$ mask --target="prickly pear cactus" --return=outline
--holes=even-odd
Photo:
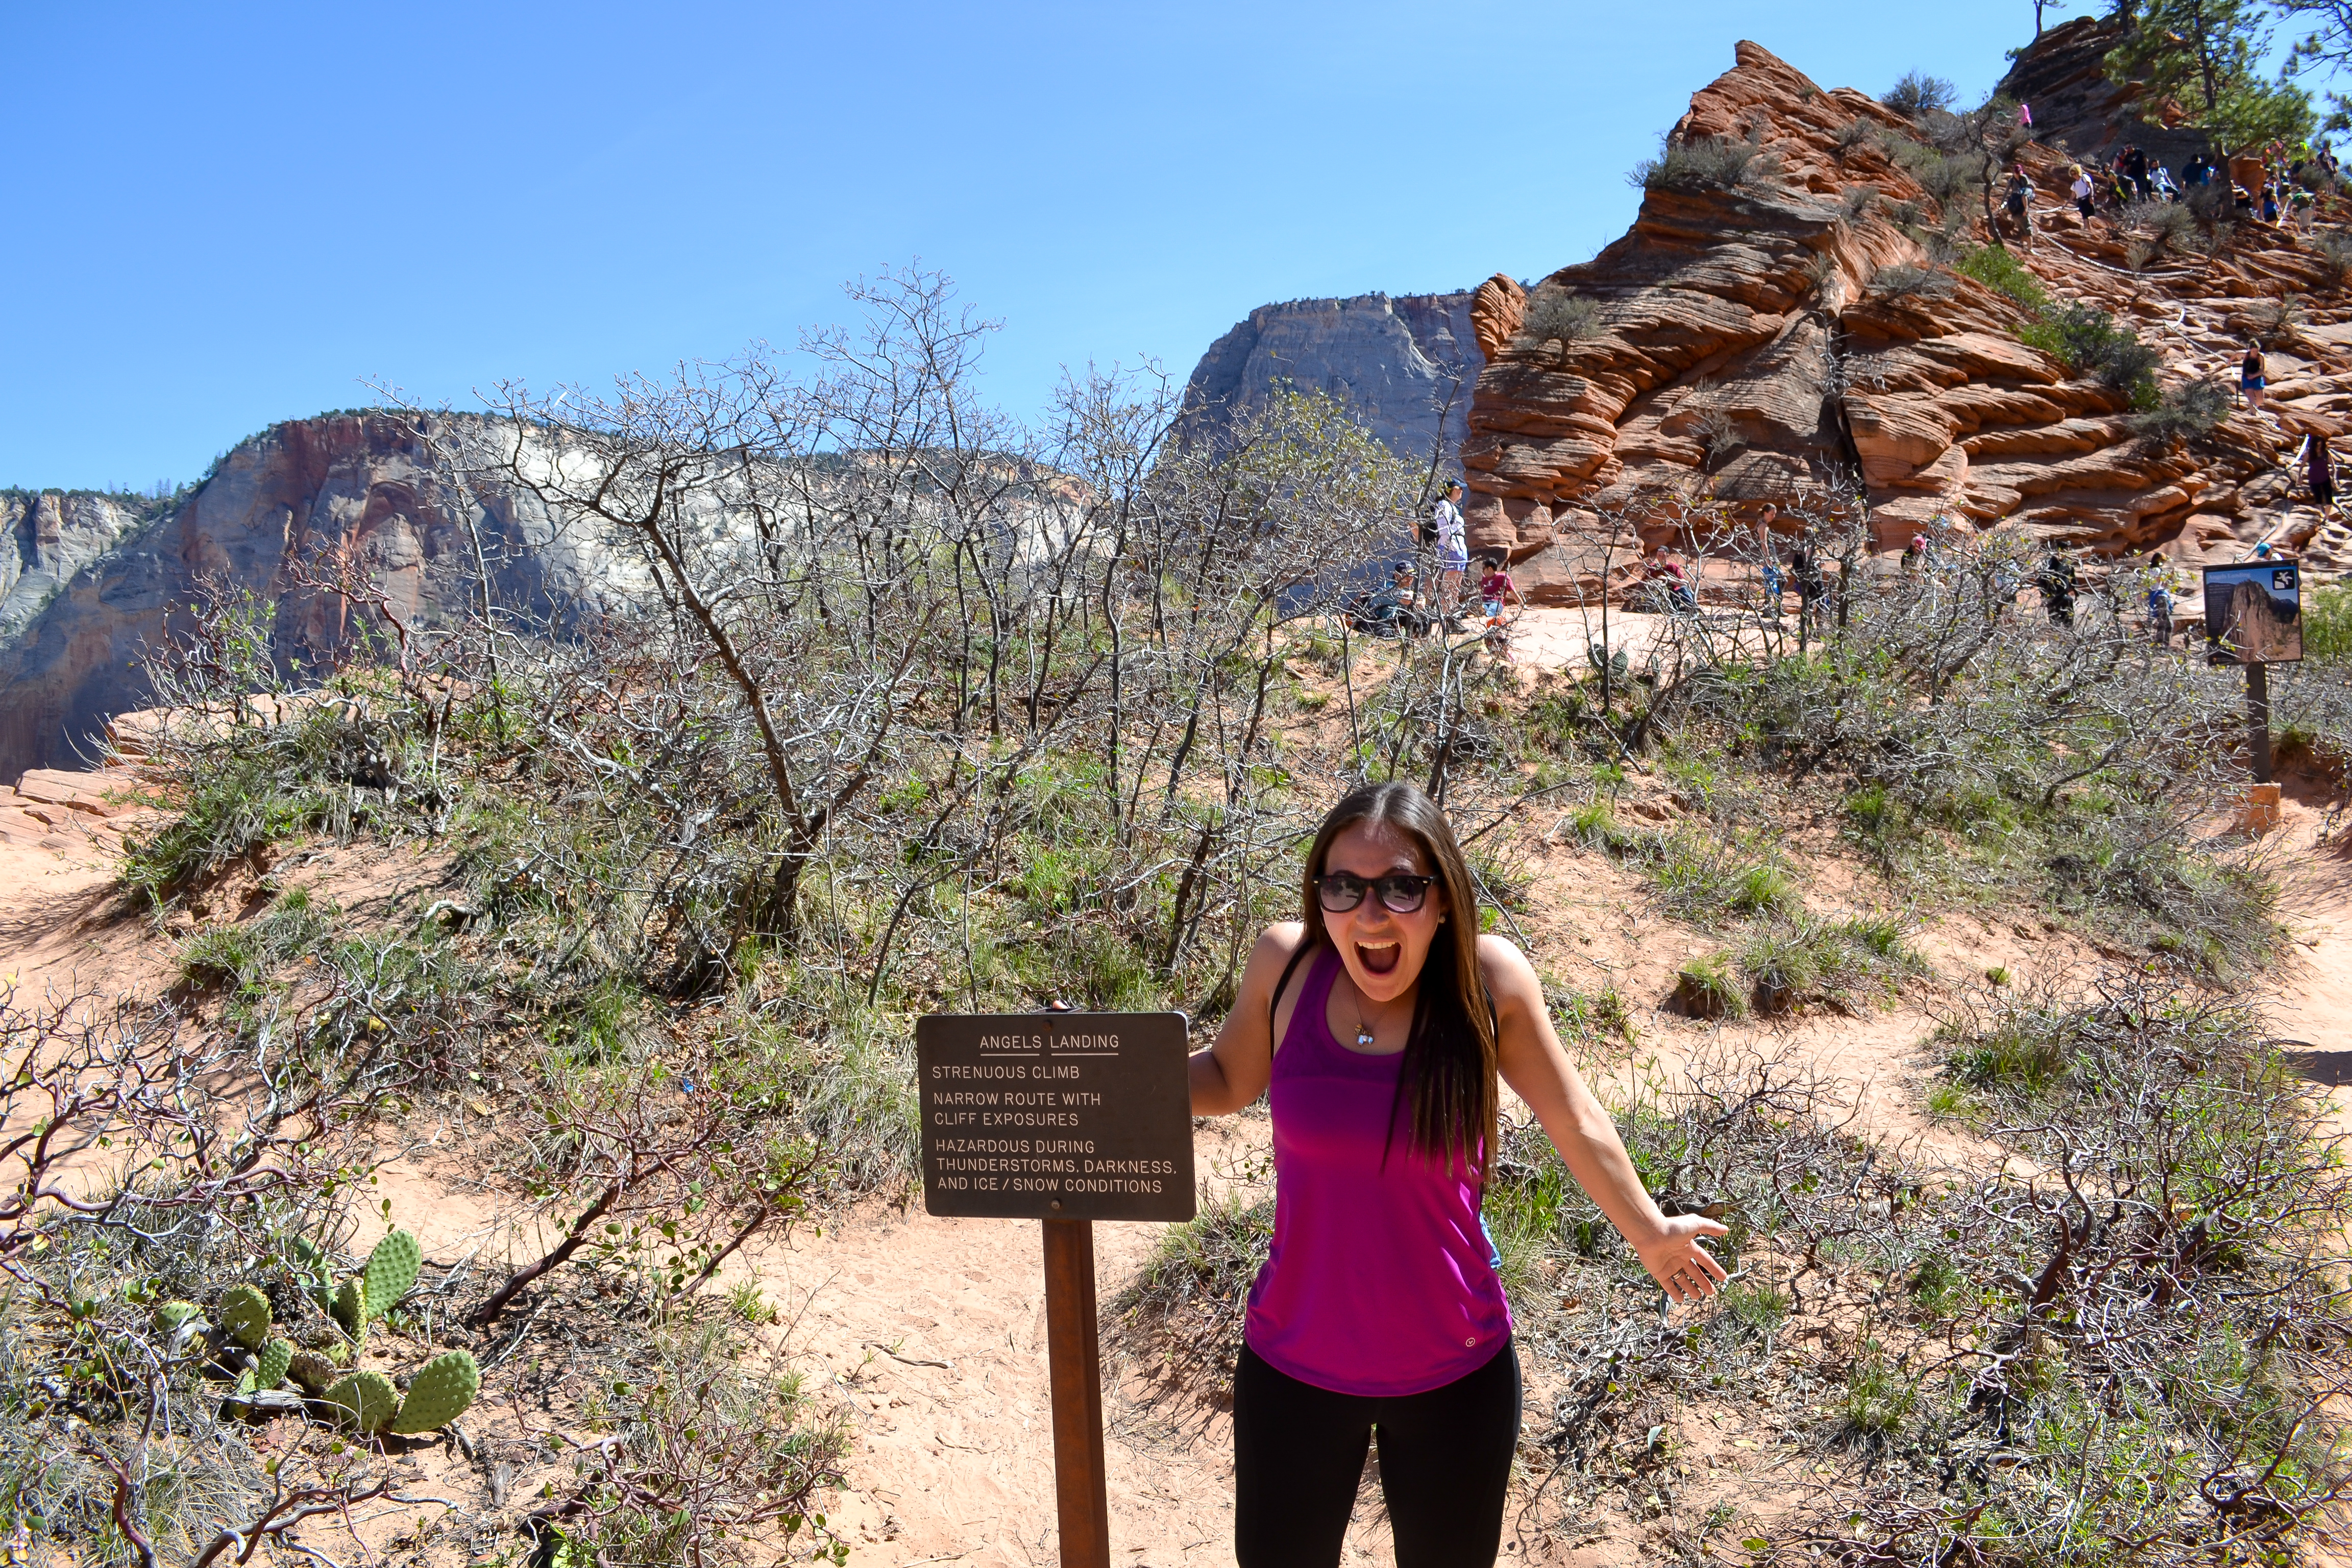
[[[421,1264],[421,1248],[414,1235],[404,1230],[393,1230],[377,1244],[365,1267],[363,1281],[363,1321],[383,1316],[405,1296],[416,1279]]]
[[[379,1431],[394,1418],[401,1403],[400,1394],[390,1380],[378,1372],[363,1371],[345,1375],[331,1386],[322,1396],[323,1402],[337,1408],[340,1415],[364,1434]]]
[[[291,1342],[281,1338],[272,1340],[259,1349],[257,1364],[252,1373],[255,1388],[265,1391],[277,1389],[286,1379],[296,1351]]]
[[[363,1332],[370,1315],[363,1283],[358,1277],[343,1280],[330,1307],[331,1314],[346,1333],[355,1337]]]
[[[203,1317],[202,1309],[193,1302],[181,1300],[172,1300],[163,1303],[154,1310],[153,1321],[158,1330],[167,1332],[173,1332],[191,1321],[200,1321]]]
[[[271,1308],[268,1299],[257,1288],[241,1283],[225,1291],[219,1300],[217,1310],[221,1325],[237,1342],[249,1349],[258,1349],[268,1338],[271,1324]]]
[[[314,1351],[304,1350],[292,1352],[285,1375],[289,1376],[308,1394],[315,1397],[321,1395],[339,1380],[341,1371],[332,1361]]]
[[[469,1406],[479,1389],[479,1371],[472,1354],[458,1349],[433,1358],[411,1379],[408,1392],[389,1428],[394,1433],[411,1434],[436,1430],[455,1419]]]

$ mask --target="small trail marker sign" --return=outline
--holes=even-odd
[[[2210,662],[2216,665],[2241,664],[2246,670],[2250,772],[2257,790],[2270,790],[2273,783],[2267,665],[2297,662],[2303,658],[2302,580],[2295,562],[2263,559],[2202,568],[2201,579]],[[2274,790],[2263,803],[2249,799],[2249,823],[2260,826],[2259,809],[2265,807],[2268,825],[2275,826],[2277,805]]]
[[[1181,1014],[1046,1014],[924,1016],[916,1032],[924,1206],[933,1215],[1041,1220],[1061,1557],[1065,1568],[1109,1568],[1097,1318],[1091,1226],[1093,1220],[1185,1221],[1196,1214],[1186,1023]]]

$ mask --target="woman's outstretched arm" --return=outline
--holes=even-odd
[[[1273,1035],[1269,1016],[1273,989],[1304,935],[1303,923],[1286,921],[1271,927],[1259,938],[1245,966],[1234,1002],[1212,1047],[1191,1056],[1189,1070],[1192,1113],[1203,1116],[1228,1114],[1247,1107],[1265,1092],[1270,1080]]]
[[[1722,1266],[1698,1244],[1701,1237],[1728,1234],[1724,1224],[1697,1215],[1665,1216],[1643,1186],[1612,1120],[1590,1091],[1561,1047],[1543,1000],[1539,980],[1523,952],[1503,938],[1488,935],[1479,939],[1481,964],[1497,1011],[1500,1075],[1530,1108],[1576,1180],[1633,1247],[1644,1266],[1674,1301],[1688,1303],[1712,1293],[1727,1277]]]

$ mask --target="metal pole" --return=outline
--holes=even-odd
[[[1046,1219],[1042,1221],[1055,1466],[1062,1568],[1110,1568],[1103,1435],[1101,1374],[1091,1221]]]
[[[2252,782],[2266,784],[2273,782],[2272,752],[2266,666],[2259,661],[2246,664],[2247,706]]]

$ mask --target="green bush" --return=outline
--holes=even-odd
[[[1916,1382],[1887,1356],[1879,1342],[1872,1339],[1849,1366],[1844,1402],[1844,1419],[1849,1431],[1859,1436],[1881,1437],[1894,1431],[1910,1415],[1917,1401]]]
[[[2341,659],[2352,656],[2352,588],[2340,584],[2321,586],[2307,592],[2303,611],[2304,646],[2307,659]]]
[[[1859,916],[1833,921],[1810,918],[1760,922],[1749,931],[1738,952],[1738,966],[1758,989],[1759,1002],[1774,1011],[1807,999],[1824,999],[1842,1006],[1861,1000],[1865,993],[1891,999],[1905,976],[1926,972],[1927,965],[1906,942],[1902,922],[1889,916]]]
[[[1602,312],[1597,302],[1559,290],[1540,293],[1529,305],[1523,327],[1524,334],[1536,342],[1557,339],[1566,342],[1595,338],[1601,329]]]
[[[1941,272],[1933,268],[1899,264],[1879,269],[1870,282],[1869,292],[1875,297],[1892,300],[1916,297],[1938,297],[1950,292],[1950,284]]]
[[[1735,190],[1744,186],[1765,186],[1777,183],[1780,176],[1780,160],[1756,142],[1711,135],[1686,142],[1669,136],[1663,139],[1658,156],[1639,162],[1629,174],[1629,183],[1642,189],[1683,191]]]
[[[1782,1006],[1813,987],[1821,973],[1819,959],[1811,932],[1790,927],[1769,926],[1753,932],[1740,949],[1738,963],[1767,1001]]]
[[[2230,408],[2230,395],[2221,383],[2210,377],[2203,378],[2165,390],[2154,406],[2130,416],[2127,422],[2132,431],[2144,437],[2168,444],[2208,433],[2226,417]]]
[[[2022,265],[2003,245],[1992,244],[1972,251],[1953,264],[1953,270],[2000,291],[2032,311],[2039,312],[2049,308],[2050,297],[2038,278]]]
[[[1686,963],[1678,972],[1677,997],[1691,1016],[1710,1018],[1737,1018],[1746,1016],[1747,1005],[1743,990],[1733,972],[1731,954],[1720,952]]]
[[[1948,110],[1958,99],[1958,88],[1948,79],[1915,70],[1906,73],[1879,100],[1883,105],[1907,119],[1919,121],[1932,113]]]
[[[2158,395],[2154,377],[2161,356],[2127,327],[2118,324],[2109,312],[2078,301],[2044,310],[2040,321],[2021,331],[2021,340],[2058,358],[2076,374],[2092,375],[2112,388],[2130,394],[2136,407],[2155,408]]]

